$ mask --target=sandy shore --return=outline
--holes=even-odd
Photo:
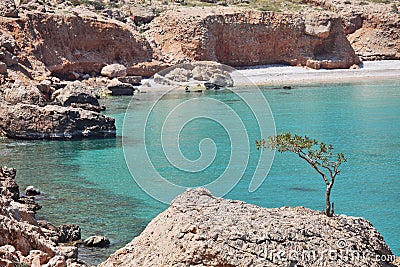
[[[266,65],[242,68],[237,68],[237,70],[231,73],[235,86],[256,85],[276,86],[293,85],[299,85],[321,83],[356,82],[362,82],[368,80],[400,80],[400,60],[387,60],[385,61],[374,61],[364,62],[363,67],[359,69],[336,69],[332,70],[322,69],[318,70],[302,67],[279,65]],[[148,83],[151,87],[143,86],[139,89],[143,92],[151,92],[164,91],[171,88],[171,86],[164,86],[156,83],[151,79],[146,79],[141,82],[144,84]]]
[[[246,85],[250,84],[265,85],[285,85],[300,84],[323,83],[346,82],[353,82],[369,80],[377,80],[400,79],[400,60],[388,60],[386,61],[374,61],[364,62],[364,66],[359,69],[340,69],[330,70],[322,69],[318,70],[302,67],[298,67],[279,65],[269,65],[244,68],[239,69],[232,74],[236,85]]]

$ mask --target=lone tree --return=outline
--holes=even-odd
[[[268,137],[268,141],[261,139],[260,141],[256,141],[256,146],[258,150],[261,149],[269,148],[273,150],[277,149],[280,153],[287,152],[293,152],[303,159],[321,175],[326,185],[326,192],[325,197],[326,205],[325,214],[330,217],[334,214],[334,204],[331,205],[330,198],[331,191],[336,177],[340,172],[339,168],[342,162],[346,162],[347,161],[345,157],[342,153],[335,154],[331,153],[333,149],[332,145],[323,143],[305,136],[304,137],[296,135],[292,136],[289,132],[284,134],[280,134],[276,136]]]

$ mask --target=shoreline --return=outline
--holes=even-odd
[[[382,79],[387,80],[400,78],[400,60],[385,60],[381,61],[366,61],[360,69],[331,69],[333,70],[323,69],[317,70],[304,67],[279,65],[265,65],[239,68],[231,74],[235,82],[235,86],[251,85],[251,84],[267,86],[290,85],[325,83],[329,83],[354,82],[358,79],[363,79],[359,81],[372,80],[378,80]]]
[[[400,79],[400,60],[384,60],[380,61],[370,61],[364,62],[362,67],[358,69],[323,69],[317,70],[300,66],[290,66],[278,64],[250,66],[248,67],[239,67],[230,73],[234,81],[234,88],[240,86],[294,86],[320,84],[351,82],[380,81],[396,80]],[[141,80],[143,85],[138,89],[144,93],[167,91],[172,88],[171,86],[155,83],[153,77]],[[202,82],[193,81],[186,83],[182,82],[181,84],[193,84]],[[145,85],[150,83],[150,87]]]

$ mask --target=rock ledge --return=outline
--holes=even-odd
[[[342,215],[329,218],[319,211],[315,211],[302,207],[292,208],[288,207],[269,209],[256,206],[239,201],[229,200],[213,197],[209,191],[201,188],[187,191],[173,200],[170,207],[154,219],[141,234],[130,243],[109,257],[100,267],[117,266],[189,266],[193,265],[206,266],[388,266],[395,266],[388,262],[375,260],[387,258],[392,255],[391,251],[375,228],[365,219]],[[359,259],[351,258],[348,253],[359,253]]]

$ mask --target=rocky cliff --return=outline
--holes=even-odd
[[[342,0],[301,0],[304,2],[313,5],[325,8],[339,15],[342,19],[346,34],[353,48],[361,59],[366,60],[400,59],[400,1],[396,0],[388,1],[370,1],[354,0],[350,1]]]
[[[293,208],[286,207],[275,209],[262,208],[239,201],[221,199],[214,197],[206,189],[197,189],[187,191],[173,200],[170,207],[154,219],[141,234],[130,243],[113,254],[99,267],[125,266],[281,266],[394,266],[390,263],[393,258],[391,251],[375,228],[363,218],[351,217],[343,215],[331,217],[327,217],[321,212],[301,207]]]
[[[242,10],[234,10],[227,8],[203,8],[201,14],[194,8],[187,8],[178,11],[169,11],[154,19],[150,25],[150,30],[144,33],[155,51],[156,59],[173,64],[196,60],[205,60],[216,61],[233,66],[245,66],[275,63],[284,63],[292,65],[306,65],[316,68],[348,68],[359,61],[345,35],[340,17],[329,13],[315,13],[306,15]]]

